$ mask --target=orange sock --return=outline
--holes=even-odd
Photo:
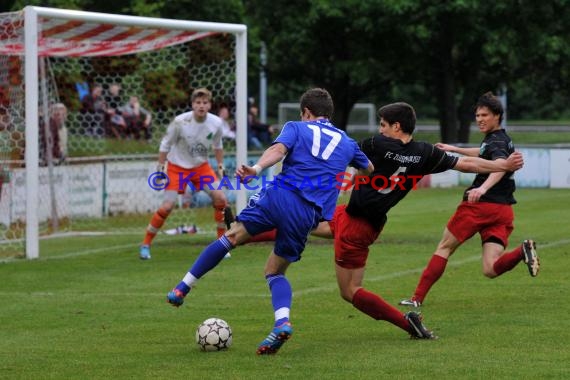
[[[170,213],[170,211],[161,207],[156,211],[147,227],[145,236],[143,240],[143,245],[151,245],[152,241],[168,217]]]

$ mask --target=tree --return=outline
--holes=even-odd
[[[262,0],[213,0],[206,2],[191,0],[172,1],[126,0],[19,0],[6,3],[5,9],[17,10],[28,4],[147,16],[220,22],[244,23],[248,24],[250,83],[255,82],[259,68],[258,52],[261,40],[266,42],[269,58],[266,70],[269,79],[269,92],[275,100],[284,101],[295,99],[309,86],[321,86],[330,90],[335,101],[335,125],[345,129],[352,106],[357,102],[373,101],[379,104],[400,100],[408,101],[418,109],[437,110],[442,140],[446,142],[467,142],[473,117],[472,105],[482,93],[506,86],[509,90],[509,114],[516,117],[553,117],[570,114],[567,105],[570,92],[570,9],[569,0],[508,0],[497,2],[478,0],[273,0],[270,5]]]
[[[345,127],[350,110],[356,102],[369,98],[393,101],[392,94],[405,95],[408,88],[424,89],[421,93],[434,95],[409,101],[414,104],[434,103],[438,111],[442,140],[448,142],[467,142],[473,115],[472,106],[483,92],[496,90],[504,85],[517,91],[513,94],[540,94],[545,97],[532,103],[538,109],[551,109],[547,95],[555,91],[559,94],[568,94],[570,74],[567,63],[570,53],[570,8],[565,0],[488,2],[479,0],[419,1],[323,1],[313,0],[273,1],[271,7],[258,0],[247,1],[248,24],[261,30],[271,58],[267,70],[272,79],[270,83],[280,95],[290,97],[310,85],[320,85],[331,90],[335,101],[336,112],[335,123],[340,127]],[[566,96],[558,95],[559,103]]]
[[[378,2],[365,2],[354,0],[335,1],[275,0],[270,8],[258,1],[248,1],[248,20],[264,32],[263,39],[267,43],[270,57],[267,68],[268,74],[273,79],[270,85],[278,87],[280,94],[296,99],[307,87],[318,86],[327,88],[331,93],[335,102],[335,115],[333,119],[336,125],[342,128],[346,126],[350,110],[357,101],[370,97],[380,89],[389,88],[394,76],[390,75],[396,64],[395,59],[382,53],[395,43],[387,37],[388,29],[376,27],[385,17]],[[274,17],[274,9],[279,9],[279,17]]]
[[[560,84],[568,83],[569,75],[567,62],[570,55],[569,28],[570,14],[567,1],[517,1],[495,2],[456,0],[439,4],[429,1],[419,4],[416,13],[427,27],[433,25],[425,39],[419,38],[415,50],[428,51],[428,63],[434,70],[433,76],[426,76],[425,85],[437,92],[442,141],[468,143],[470,125],[473,118],[472,106],[481,94],[490,90],[496,92],[500,87],[518,83],[517,87],[521,87],[547,99],[552,92],[562,92],[568,95],[568,87]]]

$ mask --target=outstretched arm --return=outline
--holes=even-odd
[[[485,173],[498,172],[515,171],[523,167],[524,162],[522,154],[519,152],[514,152],[506,159],[487,160],[476,157],[459,157],[454,169],[462,172]]]
[[[236,169],[236,176],[240,176],[242,178],[249,176],[256,176],[260,174],[262,170],[272,166],[283,159],[287,153],[287,148],[284,144],[280,143],[276,143],[267,149],[266,149],[256,164],[252,166],[242,165]]]
[[[436,147],[444,151],[457,153],[465,156],[476,157],[479,155],[480,150],[481,149],[476,147],[472,148],[465,148],[457,147],[452,145],[441,143],[436,143],[435,146]]]

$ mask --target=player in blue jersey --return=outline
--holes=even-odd
[[[305,92],[300,99],[301,122],[287,122],[271,147],[266,150],[254,166],[243,165],[236,170],[236,175],[244,179],[248,176],[257,176],[265,169],[284,159],[282,171],[275,179],[273,184],[267,186],[251,198],[246,208],[237,216],[237,220],[226,234],[212,243],[201,253],[183,279],[167,296],[167,301],[174,306],[182,305],[184,298],[199,279],[220,262],[228,251],[250,239],[254,235],[276,229],[276,241],[265,267],[265,276],[271,293],[275,319],[274,328],[258,347],[257,354],[274,354],[291,335],[293,330],[289,320],[292,296],[292,290],[285,273],[290,263],[300,260],[309,234],[322,220],[330,220],[333,215],[339,190],[336,186],[329,186],[320,182],[324,178],[335,178],[350,165],[368,174],[375,168],[355,142],[342,131],[333,126],[329,120],[334,110],[332,98],[325,89],[314,88]]]

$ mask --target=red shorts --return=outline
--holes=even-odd
[[[448,230],[454,235],[456,239],[462,243],[471,238],[475,233],[479,233],[483,243],[492,237],[501,241],[504,247],[508,247],[508,238],[513,230],[514,213],[511,205],[483,202],[470,203],[464,200],[458,207],[455,213],[450,219],[447,225]]]
[[[369,247],[378,237],[382,229],[378,230],[374,228],[366,219],[353,217],[346,213],[346,205],[338,205],[333,216],[333,220],[329,223],[334,236],[335,262],[341,267],[348,269],[352,269],[363,268],[366,264],[367,259],[369,252]]]
[[[179,194],[183,194],[189,182],[193,185],[196,190],[210,190],[210,185],[212,187],[211,191],[217,188],[211,185],[218,180],[216,174],[211,167],[208,162],[206,162],[199,166],[194,168],[186,169],[177,165],[173,164],[169,162],[167,168],[167,174],[169,182],[165,190],[177,191]]]

